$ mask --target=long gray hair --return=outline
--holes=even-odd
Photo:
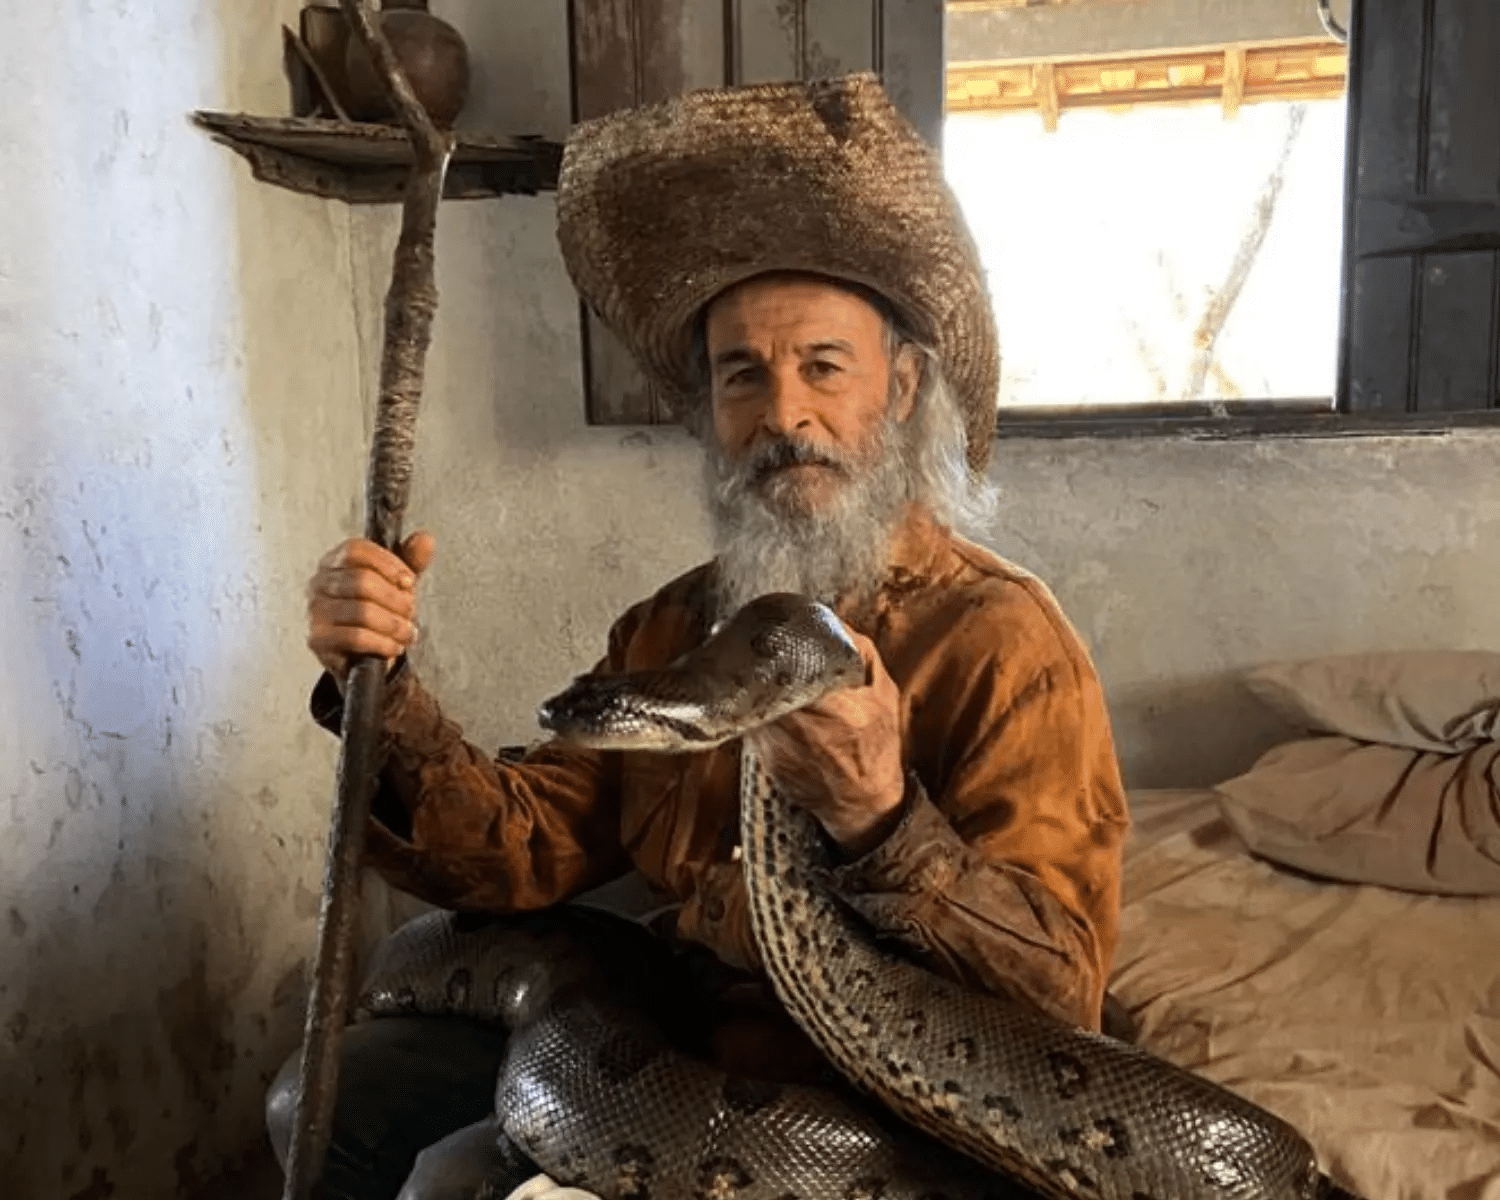
[[[942,370],[940,358],[931,347],[912,339],[903,342],[895,325],[887,324],[888,356],[893,364],[902,345],[911,345],[920,356],[921,375],[910,417],[902,424],[896,446],[903,460],[908,499],[927,508],[939,522],[966,534],[983,535],[994,514],[997,502],[996,488],[984,477],[970,470],[966,457],[967,435],[961,410]]]

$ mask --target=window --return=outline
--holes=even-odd
[[[1013,432],[1128,424],[1132,416],[1172,414],[1234,433],[1489,423],[1500,413],[1500,74],[1500,5],[1490,0],[1358,0],[1333,0],[1351,31],[1347,54],[1319,29],[1313,3],[1202,6],[1190,30],[1159,0],[1093,0],[1020,6],[1007,0],[948,0],[948,169],[992,269],[1006,362],[1000,402]],[[1088,245],[1087,261],[1068,263],[1046,252],[1076,239]],[[1146,224],[1159,227],[1131,251],[1120,240]],[[1342,62],[1347,62],[1348,104],[1338,99]],[[1007,185],[997,167],[1003,154],[1016,169]],[[1211,44],[1173,49],[1169,37]]]
[[[944,161],[985,262],[1002,338],[1001,409],[1305,398],[1308,405],[1331,409],[1336,377],[1343,207],[1344,105],[1341,99],[1258,102],[1226,120],[1218,104],[1138,104],[1122,110],[1083,108],[1066,113],[1051,131],[1035,112],[959,112],[946,117]]]
[[[1185,18],[1179,6],[1153,0],[1017,6],[998,0],[952,0],[949,5],[944,153],[947,172],[975,234],[989,277],[1002,336],[1001,410],[1026,419],[1092,410],[1173,412],[1295,408],[1330,411],[1334,404],[1340,303],[1344,176],[1346,54],[1308,4],[1223,6]]]

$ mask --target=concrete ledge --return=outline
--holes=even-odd
[[[1013,409],[1000,411],[996,437],[1002,440],[1082,438],[1168,438],[1208,441],[1274,438],[1328,438],[1444,436],[1458,430],[1500,429],[1500,409],[1377,413],[1353,413],[1310,410],[1295,403],[1245,402],[1214,406],[1210,403],[1173,406],[1181,411],[1162,406],[1105,406],[1071,411]]]
[[[1313,0],[1114,0],[1081,0],[1075,3],[1030,4],[1020,7],[990,5],[981,0],[949,0],[946,22],[947,63],[1024,61],[1092,55],[1124,55],[1163,49],[1326,37]],[[1342,23],[1347,23],[1349,0],[1333,0],[1333,14]]]

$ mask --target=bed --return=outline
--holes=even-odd
[[[1500,898],[1431,895],[1316,879],[1253,857],[1222,814],[1219,794],[1212,791],[1149,791],[1132,796],[1135,825],[1127,850],[1121,933],[1111,989],[1138,1021],[1137,1041],[1164,1057],[1234,1089],[1299,1127],[1318,1150],[1325,1170],[1370,1200],[1500,1200]]]

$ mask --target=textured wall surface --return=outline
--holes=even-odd
[[[1181,786],[1224,780],[1286,734],[1237,680],[1247,666],[1284,658],[1407,648],[1500,649],[1492,598],[1500,573],[1500,430],[1417,437],[1196,442],[1166,439],[999,442],[991,475],[1003,491],[1002,510],[989,541],[1048,580],[1093,650],[1108,691],[1127,780],[1134,786]]]
[[[0,607],[6,668],[0,690],[0,758],[5,796],[0,858],[0,1195],[48,1200],[199,1196],[208,1178],[253,1142],[264,1081],[297,1036],[304,991],[301,962],[313,934],[333,749],[302,717],[312,664],[302,644],[302,585],[319,551],[352,522],[361,469],[356,330],[350,287],[347,209],[252,184],[242,163],[188,123],[193,107],[284,111],[279,24],[296,5],[166,0],[140,6],[82,0],[68,5],[9,5],[0,39],[0,170],[6,205],[0,236]]]
[[[302,645],[302,586],[320,551],[356,528],[365,439],[362,394],[371,384],[396,215],[300,198],[252,182],[241,162],[186,124],[193,106],[284,112],[276,26],[296,5],[154,4],[18,8],[0,41],[0,170],[8,206],[0,240],[0,553],[6,675],[0,687],[0,756],[7,799],[0,822],[0,1193],[61,1200],[207,1195],[207,1180],[259,1142],[260,1088],[298,1037],[334,760],[332,744],[303,717],[312,664]],[[1006,503],[989,540],[1051,581],[1098,656],[1135,784],[1207,780],[1230,772],[1275,734],[1234,682],[1238,668],[1274,657],[1388,646],[1496,646],[1492,613],[1500,534],[1500,438],[1475,433],[1447,438],[1241,442],[1001,442],[994,471]],[[425,585],[420,670],[482,745],[533,737],[536,701],[598,657],[612,616],[706,552],[696,449],[680,431],[589,430],[582,422],[577,307],[556,251],[548,198],[449,205],[439,230],[441,299],[411,518],[439,536],[441,557]],[[435,6],[469,33],[480,62],[471,124],[559,136],[568,124],[564,6],[473,0]]]

